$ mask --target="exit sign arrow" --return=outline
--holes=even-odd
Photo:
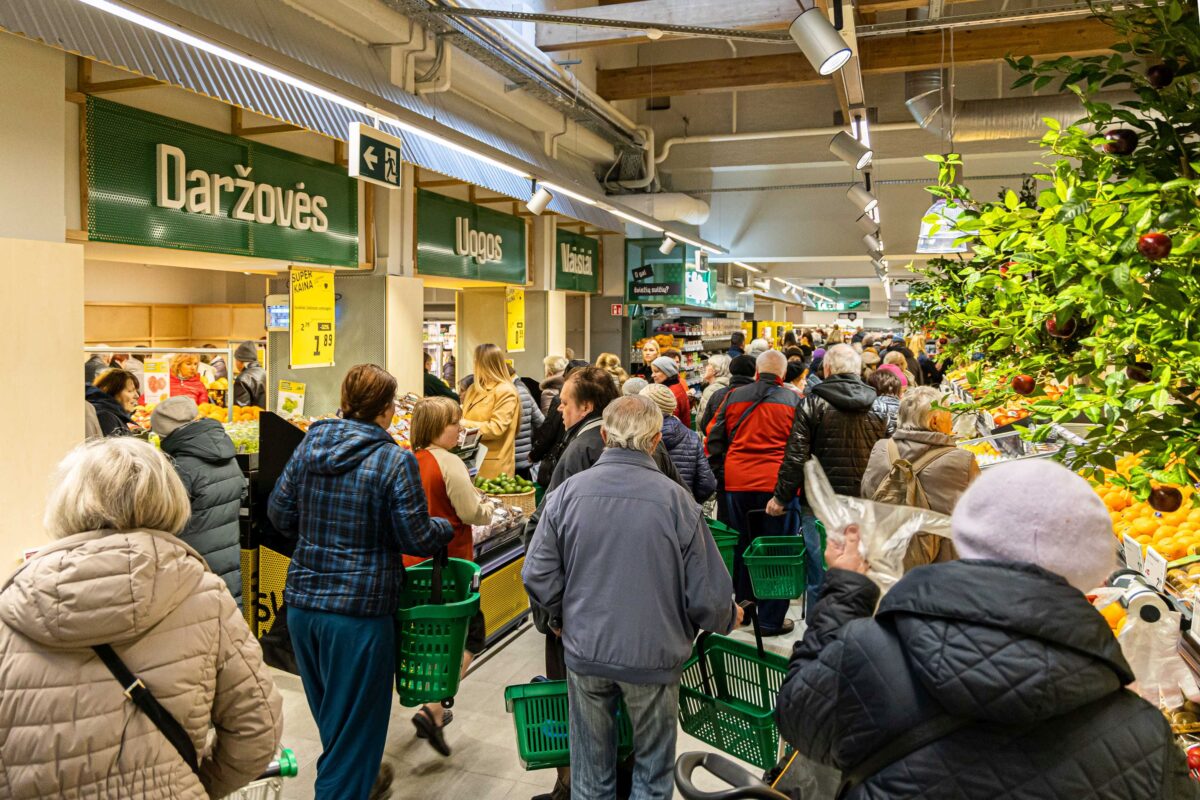
[[[350,124],[348,139],[349,162],[348,167],[350,176],[389,188],[395,189],[401,186],[402,139],[383,132],[361,122],[354,122]]]

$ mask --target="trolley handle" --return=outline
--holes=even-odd
[[[298,773],[298,763],[294,753],[290,748],[284,748],[278,758],[274,759],[268,764],[266,770],[256,780],[260,780],[277,777],[288,778],[295,777]]]
[[[716,753],[691,752],[682,754],[677,760],[675,767],[675,783],[685,800],[787,800],[787,796],[772,789],[738,764]],[[732,788],[713,791],[704,791],[697,788],[692,781],[692,775],[700,767]]]

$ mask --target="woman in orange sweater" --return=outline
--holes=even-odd
[[[474,542],[471,525],[490,524],[494,509],[493,503],[475,489],[465,463],[450,451],[458,445],[462,426],[462,410],[458,403],[447,397],[426,397],[415,403],[411,425],[411,441],[425,491],[430,516],[448,519],[455,534],[448,547],[449,557],[472,561],[474,557]],[[452,721],[452,713],[435,704],[423,706],[412,719],[419,738],[427,739],[442,756],[450,756],[450,750],[443,736],[443,728]],[[481,611],[471,620],[461,669],[464,674],[473,658],[484,648],[485,624]],[[404,556],[405,566],[412,566],[425,559]]]

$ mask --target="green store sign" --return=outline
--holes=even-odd
[[[596,239],[562,230],[558,230],[556,240],[556,255],[555,288],[559,290],[594,293],[599,291],[599,243]]]
[[[90,240],[274,259],[300,263],[358,267],[358,186],[342,168],[245,139],[89,96],[87,103],[88,236]]]
[[[526,254],[526,222],[521,218],[424,190],[417,190],[417,268],[419,273],[446,277],[524,285],[527,277]]]

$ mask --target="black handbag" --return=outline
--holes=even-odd
[[[113,676],[123,688],[125,694],[140,710],[144,712],[172,745],[194,773],[199,777],[199,767],[197,754],[193,743],[182,726],[159,702],[140,679],[131,672],[110,645],[105,644],[92,647]]]

